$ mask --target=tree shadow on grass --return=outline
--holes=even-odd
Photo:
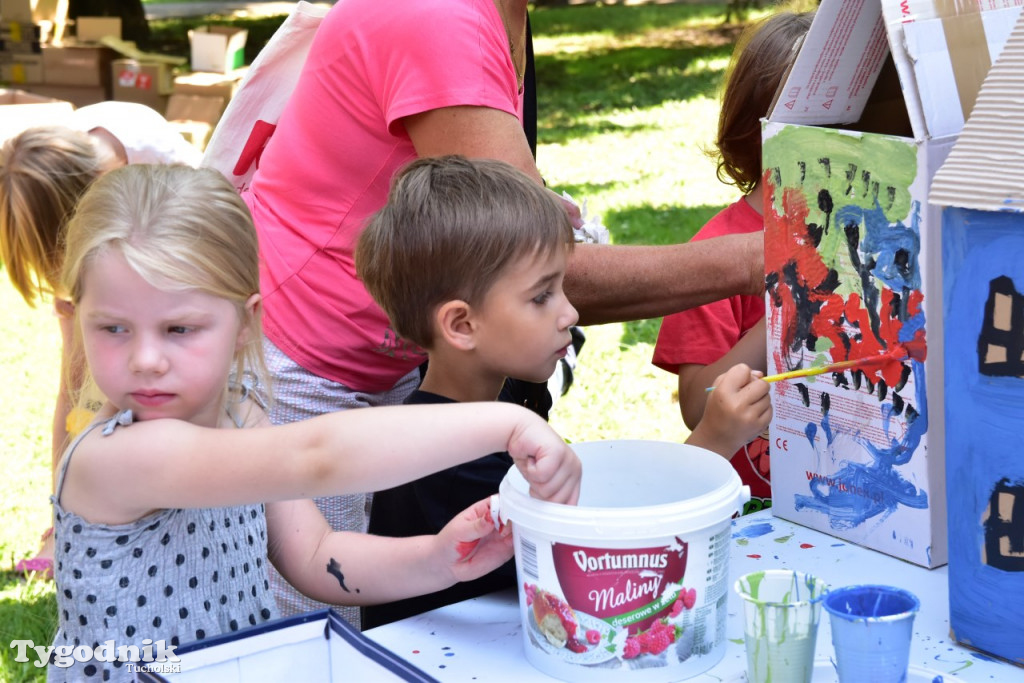
[[[624,126],[599,117],[618,111],[651,109],[668,102],[689,100],[700,97],[715,98],[724,70],[701,67],[700,62],[721,58],[728,59],[732,45],[721,46],[653,47],[633,46],[616,49],[595,49],[580,53],[539,56],[536,63],[540,137],[547,143],[557,144],[596,134],[642,129],[647,126]]]
[[[590,32],[623,35],[662,30],[667,26],[673,26],[680,30],[692,29],[691,25],[698,24],[720,33],[735,32],[736,27],[722,26],[723,9],[721,3],[703,3],[657,4],[643,5],[607,4],[599,6],[585,5],[558,8],[552,7],[537,7],[529,13],[534,34],[555,37]]]

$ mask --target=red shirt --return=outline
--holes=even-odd
[[[708,365],[717,361],[729,351],[747,331],[765,316],[765,304],[762,296],[739,295],[665,317],[661,326],[652,361],[655,366],[676,374],[680,365],[691,364]],[[766,434],[758,437],[735,453],[730,461],[744,483],[750,486],[752,498],[743,512],[750,512],[770,506],[770,459]],[[742,198],[714,216],[693,238],[692,242],[724,235],[744,234],[763,230],[763,218]]]

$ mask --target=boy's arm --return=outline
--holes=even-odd
[[[709,365],[689,364],[679,366],[678,379],[680,409],[684,422],[691,430],[696,428],[703,416],[709,394],[707,390],[718,376],[737,364],[744,363],[752,369],[763,373],[767,371],[766,334],[765,321],[763,317],[759,322],[740,338],[736,345],[718,360]]]
[[[742,446],[749,442],[766,428],[771,420],[772,410],[769,393],[769,384],[760,379],[761,373],[754,373],[746,364],[738,364],[721,375],[714,383],[715,391],[709,392],[705,414],[685,443],[702,447],[715,452],[728,459]]]
[[[503,534],[494,529],[488,500],[483,500],[459,514],[437,535],[391,538],[352,532],[332,532],[312,500],[274,502],[267,507],[269,557],[283,577],[303,593],[319,601],[335,604],[363,605],[384,603],[438,591],[458,582],[475,579],[499,567],[513,556],[512,544],[507,528]]]

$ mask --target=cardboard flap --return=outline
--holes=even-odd
[[[888,48],[880,5],[875,2],[849,2],[842,0],[823,0],[792,68],[782,86],[769,117],[772,121],[813,125],[853,123],[860,118],[888,52]]]
[[[1024,99],[1020,98],[1024,90],[1024,18],[1019,17],[1004,49],[983,83],[974,108],[948,158],[934,177],[929,202],[934,204],[992,211],[1024,211]]]
[[[959,133],[973,108],[980,87],[993,62],[998,58],[1021,11],[1021,7],[1008,8],[913,22],[904,26],[907,54],[912,62],[928,136],[935,137]]]
[[[929,136],[938,137],[942,134],[930,130],[926,118],[926,111],[935,116],[938,108],[951,107],[963,108],[957,100],[950,98],[956,96],[955,80],[948,80],[930,88],[927,103],[920,91],[914,60],[908,49],[908,40],[918,41],[915,51],[923,48],[919,41],[924,37],[919,34],[911,38],[912,25],[921,22],[966,16],[1020,6],[1020,0],[992,0],[964,2],[960,0],[881,0],[882,10],[891,49],[904,91],[908,110],[915,136],[919,139]],[[977,62],[962,51],[956,60],[957,68],[968,81],[972,79],[966,74],[977,73]],[[965,24],[950,24],[954,34],[970,25],[976,19],[967,19]],[[945,100],[935,101],[936,94],[945,88],[946,95]],[[949,78],[954,68],[950,67],[942,77]],[[953,43],[955,47],[960,42],[960,37],[954,36]],[[968,96],[967,100],[973,104],[973,97]],[[970,92],[971,88],[965,86],[964,92]],[[930,29],[922,29],[925,34]]]
[[[102,37],[99,41],[101,44],[110,48],[127,58],[150,63],[159,63],[168,64],[174,66],[183,64],[187,61],[185,58],[166,55],[155,53],[147,53],[139,49],[133,41],[128,41],[109,35]]]

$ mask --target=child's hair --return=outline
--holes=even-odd
[[[183,165],[158,165],[136,164],[117,169],[98,178],[84,195],[68,224],[62,283],[76,307],[81,298],[85,271],[99,254],[116,249],[133,269],[151,285],[163,289],[196,290],[232,302],[251,333],[247,344],[235,354],[235,372],[239,379],[253,374],[265,391],[269,386],[262,348],[260,315],[246,316],[245,305],[250,296],[259,292],[259,262],[257,236],[247,207],[229,181],[220,173],[209,168],[197,169]]]
[[[388,316],[397,335],[428,350],[434,343],[432,318],[438,306],[455,299],[477,306],[507,266],[522,258],[572,248],[574,237],[568,214],[555,195],[512,166],[504,162],[451,155],[415,160],[395,175],[387,204],[374,215],[359,239],[355,253],[356,268],[367,289]]]
[[[45,294],[59,294],[59,278],[62,262],[62,238],[66,223],[78,200],[93,181],[101,174],[102,164],[93,141],[87,133],[59,126],[45,126],[27,129],[4,142],[0,150],[0,257],[15,288],[31,307]]]
[[[777,90],[795,55],[794,49],[810,27],[815,12],[782,11],[747,27],[738,41],[726,76],[714,155],[718,157],[717,176],[722,182],[735,185],[745,193],[749,193],[761,178],[762,171],[760,119],[767,115]]]

